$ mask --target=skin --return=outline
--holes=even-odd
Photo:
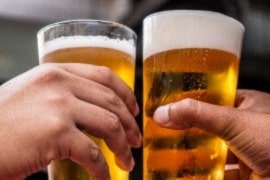
[[[54,64],[45,64],[38,66],[23,74],[7,82],[0,87],[0,143],[2,148],[0,148],[0,179],[23,179],[28,175],[46,166],[53,160],[68,158],[84,166],[97,179],[104,180],[109,178],[108,167],[97,145],[80,130],[83,130],[94,136],[104,139],[110,149],[114,152],[117,164],[123,169],[130,172],[134,166],[134,160],[131,153],[131,147],[140,147],[142,140],[140,132],[134,118],[139,113],[139,109],[134,95],[131,89],[121,80],[106,67],[80,64]]]
[[[155,121],[162,127],[174,129],[184,129],[192,127],[196,127],[212,133],[224,139],[227,143],[231,151],[240,159],[239,163],[240,169],[240,179],[248,179],[252,172],[262,177],[270,176],[270,135],[269,131],[270,123],[270,94],[263,92],[251,90],[238,90],[237,95],[235,108],[214,105],[191,99],[187,99],[174,103],[160,107],[155,111],[154,116]]]

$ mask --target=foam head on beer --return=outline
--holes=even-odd
[[[60,37],[56,39],[49,41],[45,42],[45,43],[43,48],[39,48],[39,53],[40,59],[45,55],[57,50],[62,49],[72,48],[87,47],[97,47],[113,49],[125,52],[135,58],[135,49],[136,51],[135,45],[133,40],[126,40],[112,39],[105,36],[69,36],[65,37]]]
[[[136,48],[135,44],[133,40],[117,39],[111,39],[107,37],[103,36],[70,36],[68,37],[60,37],[56,39],[49,41],[44,44],[42,48],[39,48],[40,62],[62,62],[67,63],[67,62],[91,64],[105,66],[109,67],[113,71],[127,83],[132,89],[134,85],[135,61],[135,54]]]
[[[145,18],[143,22],[144,31],[143,36],[144,43],[143,46],[143,57],[145,59],[151,55],[156,53],[172,49],[191,48],[210,48],[219,49],[230,52],[239,57],[241,50],[242,38],[244,29],[243,25],[234,19],[217,12],[205,11],[195,11],[183,10],[179,11],[167,11],[156,13]]]

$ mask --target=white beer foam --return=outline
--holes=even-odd
[[[143,60],[150,56],[157,53],[172,49],[193,48],[209,48],[220,49],[234,54],[239,57],[240,57],[244,28],[242,24],[234,19],[219,13],[209,11],[183,10],[176,10],[172,11],[167,11],[156,13],[145,18],[143,24]]]
[[[101,47],[113,49],[121,51],[126,53],[130,55],[135,58],[135,53],[136,49],[135,46],[134,41],[130,40],[126,40],[112,39],[109,38],[104,36],[72,36],[68,37],[62,37],[46,42],[42,48],[39,48],[41,52],[39,52],[40,56],[40,59],[45,55],[51,52],[62,49],[78,47]]]

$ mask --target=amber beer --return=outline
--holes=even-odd
[[[158,106],[167,104],[187,98],[191,98],[214,104],[226,106],[233,106],[236,91],[242,38],[244,27],[234,19],[218,13],[202,11],[183,11],[179,10],[162,12],[151,15],[145,18],[143,30],[143,54],[144,58],[143,65],[143,88],[144,120],[143,127],[144,131],[143,166],[143,176],[145,180],[167,180],[180,179],[219,180],[223,179],[227,148],[225,143],[220,139],[212,134],[206,132],[196,128],[192,128],[185,130],[172,130],[159,127],[152,119],[154,112]]]
[[[49,42],[54,46],[60,48],[48,53],[41,57],[40,61],[41,63],[56,62],[64,63],[71,62],[84,63],[105,66],[109,67],[110,69],[120,77],[133,89],[134,82],[135,66],[135,60],[134,53],[129,51],[125,46],[130,46],[127,41],[126,43],[122,41],[122,45],[120,42],[112,42],[117,40],[102,39],[101,37],[96,38],[92,37],[88,37],[88,41],[93,45],[91,46],[80,43],[80,39],[82,42],[87,40],[87,38],[77,37],[76,41],[73,37],[69,39],[67,38],[58,40],[54,40],[54,42]],[[104,43],[103,47],[95,47],[95,42],[99,42],[100,43]],[[107,44],[111,41],[111,45]],[[70,47],[66,45],[69,43]],[[118,49],[115,48],[119,45]],[[61,47],[66,47],[62,49]]]
[[[40,63],[47,63],[51,62],[64,63],[72,62],[99,65],[108,67],[128,84],[133,90],[135,69],[135,39],[130,40],[124,39],[113,39],[106,36],[94,36],[90,35],[86,36],[77,36],[71,34],[70,36],[57,38],[49,41],[42,45],[39,44],[39,49]],[[84,168],[68,159],[56,161],[51,163],[48,169],[49,171],[49,180],[90,180],[94,179]],[[128,173],[117,166],[114,160],[114,154],[109,149],[103,140],[90,136],[100,148],[108,164],[111,178],[113,180],[128,180]],[[92,22],[77,22],[80,24],[84,23],[88,24]],[[40,39],[39,43],[43,41]],[[114,24],[115,27],[118,24]],[[42,39],[42,36],[38,37]]]

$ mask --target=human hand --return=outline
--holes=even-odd
[[[122,169],[129,171],[134,167],[134,161],[131,152],[130,147],[140,147],[142,139],[134,117],[140,112],[134,95],[130,88],[107,68],[98,66],[79,64],[54,64],[43,64],[7,82],[0,87],[0,134],[1,138],[0,159],[0,179],[22,179],[26,176],[49,164],[53,160],[68,158],[82,165],[98,179],[108,179],[109,175],[107,165],[97,145],[80,130],[83,130],[96,137],[103,138],[110,149],[114,152],[117,162]]]
[[[250,177],[251,170],[260,176],[270,176],[270,134],[269,130],[270,124],[270,94],[262,92],[250,90],[239,90],[237,93],[236,104],[236,108],[227,107],[210,104],[191,99],[187,99],[167,105],[159,107],[154,114],[154,119],[161,127],[176,129],[186,129],[192,127],[196,127],[217,135],[226,141],[231,151],[241,160],[240,165],[240,174],[243,180]]]

